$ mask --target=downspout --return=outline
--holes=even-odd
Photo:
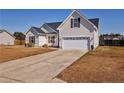
[[[94,33],[95,29],[94,31],[95,27],[93,30],[93,51],[95,47],[94,46],[94,39],[95,41],[94,37]]]
[[[93,31],[93,51],[94,49],[94,29]]]
[[[60,43],[59,38],[59,29],[58,32],[58,48],[60,48],[59,41]]]
[[[94,26],[93,35],[93,51],[96,47],[95,44],[94,40],[95,42],[94,35],[95,31],[97,31],[97,30]]]

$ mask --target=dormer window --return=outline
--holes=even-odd
[[[78,27],[78,19],[74,19],[74,27]]]
[[[80,28],[80,18],[74,18],[72,19],[71,20],[71,28],[75,28],[76,27]]]

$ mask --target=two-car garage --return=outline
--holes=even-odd
[[[62,48],[65,49],[76,49],[85,50],[89,50],[90,45],[89,40],[90,40],[89,37],[63,37],[62,44]]]

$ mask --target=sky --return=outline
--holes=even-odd
[[[65,20],[72,11],[72,9],[23,9],[25,10],[21,9],[0,9],[0,29],[6,29],[7,31],[12,33],[17,32],[25,32],[29,30],[31,26],[40,27],[41,27],[42,24],[46,22],[56,22]],[[81,9],[77,10],[77,11],[81,12],[79,13],[89,19],[92,18],[99,18],[100,20],[100,29],[99,33],[102,34],[117,33],[124,34],[124,10],[117,10],[111,9],[113,10],[105,9]]]

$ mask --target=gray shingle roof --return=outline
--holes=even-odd
[[[50,23],[46,23],[47,25],[56,31],[59,31],[57,30],[58,26],[63,22],[54,22]]]
[[[53,22],[49,23],[44,23],[41,27],[41,28],[34,27],[30,27],[32,28],[30,29],[33,33],[38,34],[34,32],[36,32],[40,33],[42,35],[46,33],[46,34],[49,33],[47,34],[52,33],[57,33],[58,32],[57,28],[61,25],[62,22]],[[99,24],[99,18],[96,18],[92,19],[87,19],[91,22],[98,28]]]
[[[39,33],[43,33],[45,32],[40,29],[42,28],[33,27],[32,26],[30,30],[35,31]]]
[[[50,27],[45,23],[44,23],[41,28],[46,34],[52,33],[56,33],[56,31]]]
[[[45,35],[44,31],[41,30],[41,28],[36,27],[32,27],[24,34],[26,34],[30,31],[31,32],[35,35],[37,36],[41,35]]]
[[[14,39],[15,37],[13,35],[6,30],[4,29],[0,29],[0,33],[5,32],[12,36]]]
[[[63,22],[54,22],[50,23],[44,23],[41,27],[41,28],[44,32],[49,34],[50,33],[57,33],[59,31],[57,30],[58,26]]]
[[[99,18],[95,18],[91,19],[87,19],[94,24],[98,29],[99,27]]]
[[[4,32],[8,32],[6,30],[2,29],[0,29],[0,33]]]

